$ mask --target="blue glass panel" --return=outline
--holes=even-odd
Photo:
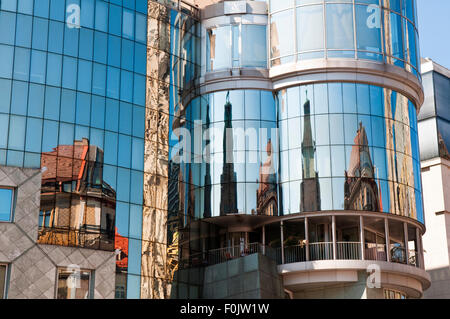
[[[91,128],[90,133],[90,144],[99,147],[100,149],[104,149],[104,144],[103,146],[104,140],[104,131],[99,129]]]
[[[108,30],[108,4],[102,0],[96,0],[95,24],[95,29],[100,31],[107,32]]]
[[[63,21],[65,20],[65,1],[57,0],[51,0],[50,3],[50,18],[54,20]]]
[[[78,90],[80,91],[87,92],[91,92],[92,72],[92,62],[86,61],[80,59],[78,65]]]
[[[40,153],[41,151],[41,145],[42,131],[43,123],[42,119],[28,118],[27,122],[27,126],[26,141],[25,150],[31,152]]]
[[[134,10],[135,8],[135,0],[123,0],[123,6],[130,9]],[[139,1],[141,0],[137,0]]]
[[[134,12],[130,10],[124,9],[123,10],[123,25],[122,36],[125,38],[133,39],[134,37],[134,25],[135,27],[134,18]]]
[[[138,43],[135,43],[135,50],[134,67],[134,71],[138,73],[145,74],[146,74],[146,64],[147,60],[146,56],[147,52],[146,46]]]
[[[370,107],[370,103],[369,86],[365,84],[356,84],[357,97],[357,101],[358,113],[363,114],[370,114],[371,112]]]
[[[108,66],[107,71],[107,96],[113,98],[117,99],[119,98],[119,94],[120,74],[120,70],[116,68]]]
[[[27,111],[28,87],[28,82],[14,81],[13,82],[12,98],[11,109],[11,113],[13,114],[22,115],[26,115]]]
[[[96,127],[102,129],[104,128],[105,112],[105,99],[104,97],[100,97],[93,95],[92,98],[91,122],[91,126]]]
[[[55,121],[45,120],[44,121],[43,137],[42,142],[42,152],[48,152],[52,151],[53,148],[57,146],[58,136],[58,122]]]
[[[73,123],[75,122],[75,117],[76,99],[76,95],[75,91],[64,89],[62,89],[61,98],[64,103],[62,107],[62,111],[61,113],[60,120],[63,121]]]
[[[343,109],[342,102],[342,84],[340,83],[329,83],[328,85],[329,113],[342,113]]]
[[[381,41],[381,10],[377,7],[368,7],[364,5],[355,5],[356,24],[357,46],[357,50],[362,50],[376,52],[382,52]]]
[[[130,196],[130,202],[136,204],[141,205],[143,201],[143,178],[144,180],[143,172],[131,170],[131,180],[130,185],[131,183]]]
[[[14,71],[13,75],[14,79],[26,81],[30,80],[29,79],[30,57],[30,49],[26,49],[18,47],[15,49],[14,66]]]
[[[134,79],[134,100],[133,98],[134,103],[143,106],[145,106],[145,102],[146,88],[145,76],[140,76],[142,75],[135,74]]]
[[[60,124],[59,135],[59,145],[72,145],[74,141],[74,133],[75,129],[73,128],[76,127],[72,124],[65,123],[61,122]]]
[[[45,101],[45,105],[44,118],[54,120],[59,120],[60,107],[60,95],[61,91],[60,88],[52,87],[50,87],[50,86],[46,88]]]
[[[12,208],[13,196],[13,190],[11,189],[4,188],[0,188],[0,221],[9,222],[11,219]]]
[[[119,134],[119,149],[120,151],[118,155],[118,165],[121,166],[126,167],[130,167],[131,161],[131,137],[126,135]]]
[[[121,48],[121,39],[118,37],[109,35],[108,40],[108,64],[112,66],[119,67],[120,67],[120,62],[121,62],[120,58]]]
[[[91,105],[90,96],[89,94],[81,93],[77,93],[77,97],[76,118],[76,123],[78,124],[85,125],[89,125],[90,123],[90,113]]]
[[[94,35],[94,61],[106,64],[107,60],[107,58],[108,38],[106,34],[99,32],[96,31]]]
[[[106,102],[105,126],[105,127],[108,131],[109,130],[117,132],[118,131],[119,113],[119,104],[117,100],[107,99]]]
[[[5,114],[0,114],[0,148],[7,148],[8,131],[9,123],[9,116]]]
[[[10,116],[9,130],[8,149],[18,150],[22,151],[24,148],[25,138],[26,122],[26,118],[21,116]]]
[[[33,48],[41,50],[47,50],[47,45],[48,27],[49,27],[47,19],[38,18],[34,18],[33,23],[33,27],[32,46]]]
[[[47,83],[48,85],[59,86],[61,85],[61,81],[62,61],[62,56],[58,54],[56,54],[48,53],[47,75]]]
[[[64,28],[65,32],[64,33],[64,54],[76,57],[77,56],[78,56],[79,33],[79,29],[75,28],[66,28],[68,27]]]
[[[327,49],[354,49],[353,15],[353,6],[350,4],[326,4],[326,18],[327,24],[326,28],[327,40]]]
[[[129,236],[129,223],[130,219],[129,212],[129,205],[128,203],[124,203],[120,201],[116,203],[116,225],[118,233],[122,236],[127,237]]]
[[[1,13],[0,11],[0,30],[3,30],[0,34],[0,43],[9,44],[14,45],[14,41],[16,24],[16,16],[14,13],[6,12],[2,11]]]
[[[121,68],[131,71],[133,71],[133,67],[134,47],[134,42],[132,41],[127,40],[123,39],[122,42]]]
[[[120,95],[120,99],[128,102],[132,102],[133,98],[133,73],[122,70],[121,73],[121,84]]]
[[[135,138],[133,138],[132,143],[132,168],[135,169],[139,170],[143,170],[144,166],[144,143],[143,139]]]
[[[43,114],[44,106],[44,97],[45,87],[42,85],[38,84],[30,83],[29,90],[28,111],[28,115],[31,116],[38,117],[42,118]]]
[[[136,33],[135,31],[136,37],[135,36],[136,41],[139,41],[145,43],[147,42],[147,19],[146,15],[136,13]]]
[[[80,29],[80,38],[79,57],[88,60],[92,60],[93,54],[93,31],[88,29]]]
[[[0,96],[2,96],[2,99],[0,99],[0,112],[8,113],[10,109],[11,93],[11,80],[1,79],[0,80]]]
[[[63,71],[62,86],[65,88],[76,89],[77,69],[77,60],[73,58],[67,57],[64,56],[63,63]]]
[[[133,135],[139,137],[143,138],[144,137],[145,127],[145,108],[137,106],[133,106],[133,126],[132,124],[133,131]]]
[[[136,274],[139,275],[141,271],[141,242],[140,240],[130,239],[129,242],[129,250],[128,269],[128,273],[132,274]],[[130,289],[130,278],[128,278],[128,289]],[[137,287],[141,286],[139,284]]]
[[[94,26],[94,9],[95,5],[94,0],[81,0],[81,25],[82,27],[91,28],[91,30]]]
[[[32,49],[31,60],[30,81],[38,83],[45,84],[46,69],[47,57],[47,53],[45,52],[33,50]]]
[[[0,2],[1,7],[0,7],[2,10],[15,11],[16,11],[17,7],[17,0],[4,0]]]
[[[63,36],[64,24],[59,22],[54,21],[50,21],[49,26],[49,37],[51,40],[48,44],[48,51],[56,53],[62,53],[63,45]]]
[[[34,11],[34,15],[40,17],[44,18],[48,18],[49,16],[49,8],[50,0],[35,0]]]
[[[10,166],[23,167],[24,153],[23,151],[16,151],[8,150],[7,153],[7,163],[6,165]]]
[[[136,0],[136,11],[146,14],[147,14],[147,4],[148,4],[146,0]]]
[[[100,95],[105,96],[106,90],[106,66],[101,64],[94,63],[93,66],[92,93]]]
[[[29,47],[31,46],[32,24],[32,18],[33,17],[20,14],[17,15],[16,37],[16,45],[25,47]]]
[[[80,125],[76,125],[75,128],[75,138],[76,140],[89,139],[89,127]]]
[[[105,134],[105,141],[104,158],[104,162],[107,164],[116,165],[117,163],[118,149],[118,135],[119,134],[106,131]]]
[[[132,204],[131,206],[130,204],[130,217],[129,232],[129,236],[133,238],[140,239],[142,238],[142,206]]]
[[[33,13],[33,0],[18,0],[17,11],[25,14],[32,15]]]
[[[119,36],[121,36],[122,22],[122,8],[118,6],[111,4],[109,6],[109,33]]]
[[[117,171],[117,200],[128,202],[129,201],[130,189],[130,170],[125,168],[121,168],[119,167]],[[119,153],[123,153],[122,151]]]

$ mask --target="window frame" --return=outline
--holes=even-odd
[[[86,299],[94,299],[95,279],[95,269],[79,268],[80,273],[84,272],[88,272],[89,274],[88,291],[88,295]],[[55,299],[59,299],[58,296],[59,285],[60,277],[61,272],[65,270],[66,272],[72,267],[66,266],[58,266],[56,270],[56,274],[55,293]],[[63,298],[67,300],[69,299],[65,298]]]
[[[0,262],[0,266],[5,266],[5,272],[3,292],[3,297],[1,298],[0,299],[1,300],[7,299],[8,286],[9,272],[10,266],[8,263],[4,263]]]
[[[0,220],[0,223],[12,223],[14,219],[15,203],[16,188],[15,188],[11,186],[4,186],[0,185],[0,189],[4,189],[11,190],[12,192],[11,196],[10,211],[9,220]]]

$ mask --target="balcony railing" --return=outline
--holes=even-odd
[[[366,260],[387,261],[386,254],[386,246],[383,244],[370,243],[366,243],[365,252],[365,258]]]
[[[337,241],[336,246],[337,259],[346,260],[360,260],[361,258],[361,243],[359,242],[338,242]]]
[[[333,243],[331,242],[318,242],[316,243],[310,243],[309,246],[309,254],[310,260],[329,260],[333,259]]]

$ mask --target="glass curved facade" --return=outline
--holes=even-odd
[[[189,103],[186,113],[187,120],[183,126],[188,137],[178,135],[173,131],[171,137],[171,159],[182,162],[182,180],[186,182],[183,193],[189,194],[192,199],[186,203],[185,210],[191,212],[191,216],[199,219],[234,214],[269,215],[274,216],[278,215],[277,176],[277,139],[276,106],[273,93],[269,91],[249,90],[232,90],[212,93],[198,97]],[[185,149],[190,146],[192,150],[191,158]],[[188,158],[178,158],[183,151]],[[175,118],[170,122],[175,123],[181,121]],[[190,137],[191,141],[187,144],[183,142]]]
[[[134,268],[140,269],[141,254],[144,166],[144,152],[147,52],[147,1],[111,0],[2,0],[0,9],[0,63],[0,165],[42,169],[42,177],[38,243],[114,251],[118,249],[122,250],[117,263],[117,272],[125,274]],[[129,280],[129,296],[135,295],[132,290],[139,290],[139,281]],[[121,282],[127,281],[118,276],[119,290],[125,293]]]
[[[278,112],[280,136],[280,210],[284,215],[310,211],[345,210],[378,211],[410,217],[423,222],[423,217],[416,110],[414,104],[401,94],[391,90],[372,85],[349,83],[327,83],[289,88],[278,93]]]
[[[420,79],[420,68],[416,11],[416,4],[415,0],[321,0],[287,0],[283,1],[271,0],[270,5],[270,66],[274,67],[282,64],[295,63],[299,61],[323,58],[340,58],[370,60],[394,65],[406,69]],[[290,32],[293,25],[295,32]]]
[[[207,30],[206,43],[206,56],[207,72],[240,67],[254,67],[267,68],[267,62],[266,35],[267,25],[262,25],[241,23],[230,25],[222,25]]]

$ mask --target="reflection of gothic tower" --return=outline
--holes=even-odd
[[[314,167],[315,147],[315,142],[313,141],[312,134],[310,110],[310,102],[308,97],[304,105],[304,128],[302,146],[302,156],[303,180],[301,184],[301,198],[300,211],[319,211],[321,206],[320,197],[320,187],[318,179],[318,172],[316,172]]]
[[[231,116],[232,112],[232,105],[229,100],[229,91],[227,94],[225,108],[225,124],[223,142],[223,171],[221,177],[221,192],[220,215],[238,213],[237,204],[237,196],[236,173],[234,172],[233,155],[233,147],[232,124],[232,120]]]
[[[277,197],[276,176],[274,167],[273,163],[272,148],[272,144],[270,138],[266,147],[267,157],[268,155],[266,162],[260,166],[260,171],[259,175],[260,183],[259,187],[257,191],[257,214],[260,215],[273,216],[277,216]]]
[[[207,158],[206,165],[206,169],[204,183],[205,190],[204,199],[204,208],[203,217],[206,218],[211,217],[211,183],[210,160],[210,142],[209,137],[208,137],[205,142],[206,144],[206,148],[207,152],[206,156]],[[209,107],[209,103],[208,102],[206,109],[206,115],[207,113],[206,122],[206,128],[209,129],[210,123]]]
[[[345,172],[345,198],[344,205],[346,210],[355,210],[376,211],[380,211],[380,200],[378,194],[378,187],[375,180],[375,170],[371,159],[367,136],[364,126],[360,123],[354,142],[352,149],[348,171]]]

